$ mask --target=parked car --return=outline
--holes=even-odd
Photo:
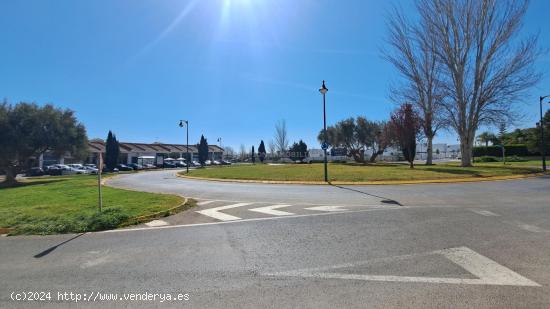
[[[206,160],[205,162],[205,166],[206,164],[207,166],[212,164],[212,161],[210,160]]]
[[[186,167],[187,165],[187,164],[181,161],[177,161],[177,162],[173,164],[177,167]]]
[[[174,163],[164,162],[163,167],[166,168],[176,168],[176,165]]]
[[[39,167],[33,167],[26,172],[26,176],[29,177],[40,176],[45,175],[45,173],[43,169]]]
[[[222,160],[221,163],[223,165],[230,165],[233,163],[230,161],[226,160]]]
[[[128,166],[124,164],[117,164],[116,168],[120,171],[131,171],[135,170],[133,168]]]
[[[129,168],[130,167],[134,170],[142,170],[143,168],[143,166],[139,164],[135,163],[128,164]]]
[[[214,160],[210,163],[213,165],[221,165],[221,162],[216,160]]]
[[[94,164],[84,164],[84,167],[89,167],[98,169],[96,168],[98,167]]]
[[[146,169],[154,169],[158,167],[152,164],[145,164],[144,167]]]
[[[192,160],[191,165],[195,167],[199,167],[202,165],[197,161],[193,161]]]
[[[85,168],[82,164],[67,164],[67,166],[68,166],[76,172],[76,174],[88,174],[91,172]]]
[[[94,167],[88,166],[84,166],[84,169],[88,171],[91,174],[96,174],[98,173],[98,169]]]

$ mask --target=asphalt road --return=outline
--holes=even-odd
[[[197,208],[164,220],[159,227],[144,226],[111,232],[76,235],[9,237],[0,237],[0,308],[48,307],[53,308],[76,306],[74,301],[58,300],[58,292],[74,292],[87,297],[101,295],[94,301],[79,300],[78,307],[245,308],[410,308],[550,308],[550,177],[516,181],[452,184],[347,187],[238,184],[198,181],[175,178],[173,170],[120,176],[107,182],[112,186],[157,192],[173,193],[197,198],[201,204]],[[99,301],[107,293],[117,293],[120,299],[127,293],[138,293],[143,296],[147,293],[187,294],[188,300],[159,302],[131,300]],[[49,302],[11,300],[12,292],[49,291],[53,299]]]

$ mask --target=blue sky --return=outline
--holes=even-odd
[[[267,143],[273,136],[275,123],[282,118],[286,120],[291,141],[303,138],[309,146],[319,147],[315,138],[322,125],[322,101],[318,90],[322,79],[327,79],[327,120],[329,125],[348,116],[365,115],[368,119],[385,120],[395,106],[388,99],[388,86],[399,79],[394,69],[380,57],[379,49],[384,45],[385,27],[383,18],[394,1],[264,0],[208,0],[188,1],[150,0],[146,1],[120,0],[69,1],[65,0],[0,1],[0,43],[0,95],[10,102],[33,101],[40,104],[49,103],[72,109],[87,128],[89,137],[106,137],[108,130],[113,130],[121,141],[150,142],[156,141],[184,143],[185,132],[177,126],[179,119],[188,119],[190,123],[190,143],[197,142],[202,133],[212,144],[221,136],[224,146],[257,145],[262,138]],[[540,47],[549,48],[548,17],[543,15],[550,11],[550,1],[533,1],[525,20],[524,33],[540,33]],[[526,99],[524,127],[533,124],[538,114],[538,95],[550,93],[550,79],[547,75]],[[435,141],[457,143],[453,133],[442,133]],[[550,67],[550,60],[547,55],[536,64],[546,73]],[[412,6],[409,0],[401,3],[406,8]]]

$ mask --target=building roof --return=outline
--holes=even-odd
[[[186,145],[180,144],[168,144],[156,142],[154,143],[139,143],[119,142],[120,150],[121,153],[128,153],[132,152],[141,153],[183,153],[187,152]],[[89,141],[89,151],[93,153],[105,152],[105,141],[98,139],[94,139]],[[224,152],[223,148],[216,145],[209,145],[209,152]],[[189,145],[189,152],[194,153],[198,152],[197,145]]]

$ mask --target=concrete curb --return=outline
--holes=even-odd
[[[507,180],[514,180],[532,178],[547,175],[543,173],[537,173],[516,175],[502,176],[476,177],[453,178],[441,179],[407,180],[396,180],[378,181],[356,182],[334,181],[333,182],[309,181],[281,181],[259,180],[250,180],[228,179],[212,178],[188,176],[177,173],[176,176],[178,177],[197,180],[213,181],[218,182],[245,183],[274,184],[285,184],[308,185],[403,185],[426,184],[435,184],[442,183],[446,184],[470,182],[500,181]]]
[[[187,197],[183,197],[184,201],[179,205],[169,209],[151,214],[132,218],[129,219],[120,226],[121,228],[129,226],[135,225],[147,222],[160,218],[169,216],[191,208],[196,205],[188,204],[189,200]]]

